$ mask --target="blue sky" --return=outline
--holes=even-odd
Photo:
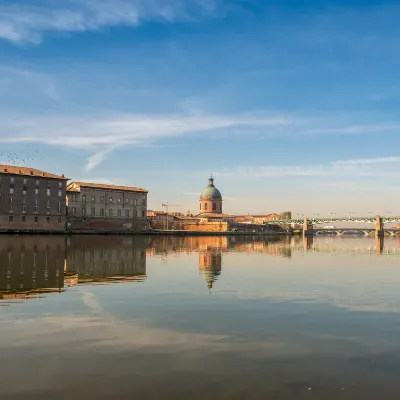
[[[162,202],[183,205],[176,210],[197,210],[199,194],[206,185],[209,173],[213,173],[224,198],[225,211],[235,213],[259,213],[292,210],[297,215],[320,213],[400,214],[398,181],[400,161],[399,71],[400,67],[400,5],[397,1],[225,0],[0,0],[0,162],[16,162],[66,175],[70,178],[140,186],[149,189],[149,207],[160,210]]]

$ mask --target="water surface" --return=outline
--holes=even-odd
[[[255,237],[114,237],[2,236],[0,243],[0,359],[2,370],[0,377],[0,398],[15,399],[262,399],[398,399],[400,395],[400,245],[398,239],[386,237],[384,242],[369,238],[345,238],[323,237],[305,241],[300,237],[265,238]]]

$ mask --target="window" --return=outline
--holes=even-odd
[[[142,205],[146,205],[146,200],[144,197],[142,200]]]
[[[134,203],[134,199],[131,199],[131,204],[133,207]]]
[[[50,217],[46,217],[46,222],[49,223],[50,223]]]
[[[39,191],[39,189],[37,188],[35,188],[35,195],[38,195]]]
[[[86,216],[86,208],[82,208],[81,210],[81,214],[82,216]]]
[[[100,197],[100,202],[103,203],[104,203],[104,197]]]
[[[96,209],[95,208],[91,208],[91,215],[94,216],[96,215]]]
[[[146,210],[143,210],[142,213],[142,217],[145,218],[146,216]]]
[[[76,215],[76,207],[72,207],[72,215]]]
[[[76,194],[73,194],[72,197],[72,202],[76,202],[77,198],[76,200]]]
[[[14,184],[15,180],[14,176],[13,178],[12,176],[10,179],[10,184]]]
[[[112,217],[113,215],[113,210],[111,209],[109,209],[109,216]]]
[[[61,190],[62,187],[62,182],[58,182],[60,183],[58,185]]]
[[[121,198],[118,198],[117,201],[118,204],[121,204]]]
[[[36,180],[36,185],[38,188],[39,184],[39,180]]]
[[[62,192],[60,189],[58,192],[58,196],[61,197],[62,196]]]
[[[26,216],[22,216],[22,222],[26,222]]]
[[[26,185],[24,185],[22,190],[22,194],[25,195],[27,194],[27,189]]]
[[[216,203],[213,203],[213,207],[212,205],[213,211],[216,211]]]
[[[128,219],[129,217],[129,213],[130,215],[129,210],[125,210],[125,215]]]
[[[82,203],[86,203],[86,195],[82,195]]]
[[[13,220],[13,216],[9,216],[9,221],[12,222]]]
[[[62,202],[58,201],[58,213],[61,214],[61,203]]]
[[[37,223],[39,219],[38,220],[38,216],[35,216],[34,218],[34,222]]]
[[[10,194],[14,194],[14,187],[12,187],[10,186],[9,192]]]
[[[51,195],[51,189],[47,188],[46,192],[48,197],[49,196]]]
[[[109,203],[112,204],[113,204],[113,198],[111,197],[109,197]]]
[[[134,201],[134,202],[135,207],[138,203],[138,201],[136,198]]]
[[[59,216],[57,220],[58,223],[61,223],[62,222],[62,218]]]
[[[9,199],[9,212],[12,213],[13,211],[13,197],[10,196]]]
[[[38,200],[36,197],[35,202],[34,212],[37,213],[39,208],[39,198]]]
[[[206,203],[204,203],[204,210],[207,210],[208,208],[208,204]]]
[[[24,204],[22,204],[22,213],[26,213],[26,205]]]
[[[118,217],[121,217],[121,211],[123,210],[119,209],[118,208],[117,213]]]
[[[23,184],[26,185],[27,184],[27,180],[25,177],[23,180]]]
[[[95,203],[95,196],[92,196],[91,199],[91,203]]]
[[[100,210],[100,216],[104,216],[105,214],[104,210],[102,207]]]
[[[46,212],[49,213],[50,213],[51,204],[50,200],[46,200]]]
[[[125,204],[129,204],[129,200],[127,197],[125,200]]]

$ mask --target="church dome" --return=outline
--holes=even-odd
[[[222,200],[222,196],[220,192],[214,185],[214,180],[212,176],[209,179],[209,184],[207,188],[201,193],[200,200]]]

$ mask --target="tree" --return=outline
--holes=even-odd
[[[292,212],[290,211],[286,211],[280,214],[280,219],[283,220],[291,220],[292,218]]]

